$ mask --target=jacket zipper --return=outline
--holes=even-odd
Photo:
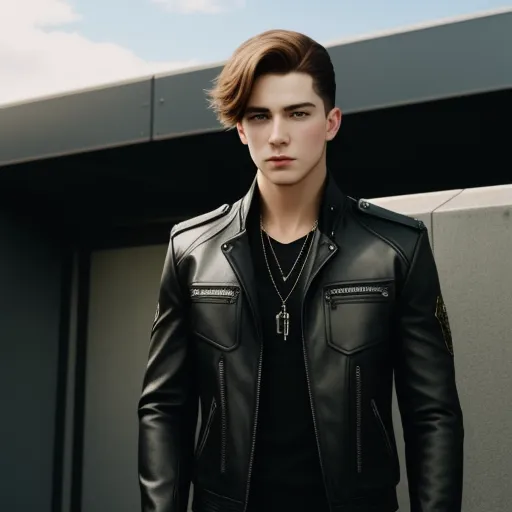
[[[263,336],[261,330],[257,309],[250,299],[249,301],[249,306],[256,325],[257,337],[260,343],[260,352],[259,356],[257,378],[256,399],[252,437],[248,474],[246,487],[245,502],[243,512],[246,512],[249,504],[250,486],[254,462],[255,445],[259,412],[260,398],[260,394],[262,371],[263,343]],[[243,283],[242,277],[238,267],[229,257],[228,259],[234,272],[238,277],[239,281]]]
[[[257,428],[259,413],[260,397],[260,393],[262,370],[263,343],[260,335],[260,352],[258,366],[257,384],[256,397],[256,401],[252,439],[250,458],[247,483],[246,487],[245,504],[243,512],[246,512],[249,504],[250,486],[253,468]]]
[[[304,336],[304,305],[308,290],[311,283],[323,267],[334,254],[335,250],[329,254],[323,264],[319,266],[312,276],[307,285],[302,299],[301,324],[301,333],[306,377],[308,389],[309,399],[317,447],[319,457],[319,461],[323,479],[324,487],[325,488],[329,511],[332,511],[331,502],[329,498],[329,492],[327,484],[325,468],[322,457],[319,436],[316,414],[313,402],[312,390],[307,353],[306,344]]]
[[[391,457],[395,456],[394,455],[394,451],[392,447],[390,439],[381,416],[378,410],[378,408],[374,399],[371,400],[371,405],[376,418],[379,423],[381,429],[384,437],[387,448]]]
[[[362,441],[361,437],[362,423],[362,385],[361,370],[360,366],[356,366],[356,442],[357,464],[357,472],[360,473],[362,472]]]
[[[326,301],[330,304],[332,309],[336,309],[338,303],[343,302],[347,297],[370,296],[384,297],[385,298],[389,297],[389,286],[365,285],[360,286],[348,286],[332,288],[326,292],[325,297]]]
[[[222,357],[219,362],[219,385],[220,389],[221,411],[221,456],[220,469],[221,473],[225,473],[226,469],[226,455],[227,433],[227,415],[226,398],[225,375],[224,359]]]
[[[319,458],[320,465],[323,477],[324,485],[328,496],[328,492],[325,475],[325,470],[321,454],[321,450],[320,446],[319,435],[315,410],[313,404],[310,376],[309,375],[309,367],[307,359],[307,353],[304,335],[302,335],[303,349],[303,354],[305,365],[310,405],[311,409],[316,440]],[[331,508],[330,501],[328,499],[329,505],[329,511]]]
[[[200,458],[207,441],[210,431],[214,416],[216,411],[217,405],[215,397],[212,400],[209,414],[207,420],[202,438],[198,446],[195,458],[198,460]]]
[[[190,294],[191,300],[197,302],[205,302],[228,303],[235,303],[240,292],[239,288],[235,287],[221,286],[223,287],[199,286],[191,287]]]

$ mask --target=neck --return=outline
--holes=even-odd
[[[322,168],[312,171],[300,182],[292,185],[277,185],[270,182],[259,170],[257,174],[257,183],[260,195],[262,221],[266,232],[277,241],[284,243],[289,243],[307,234],[319,217],[323,186],[326,178],[326,166]]]

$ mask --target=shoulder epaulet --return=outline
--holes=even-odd
[[[192,228],[198,227],[212,221],[217,219],[225,215],[229,212],[230,208],[230,204],[225,204],[220,207],[214,210],[181,222],[173,226],[171,233],[171,237],[177,236],[176,235]]]
[[[371,203],[364,199],[360,199],[357,204],[358,206],[358,210],[364,213],[376,216],[390,221],[395,222],[420,230],[426,229],[425,225],[421,220],[395,212]]]

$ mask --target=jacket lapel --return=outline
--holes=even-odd
[[[256,180],[255,178],[249,190],[239,204],[239,232],[222,244],[222,250],[233,271],[237,277],[247,299],[260,340],[262,339],[261,330],[261,320],[259,308],[253,262],[250,245],[247,232],[247,217],[252,204],[256,187]]]

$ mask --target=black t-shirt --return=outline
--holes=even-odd
[[[281,309],[282,303],[271,281],[263,250],[258,217],[249,223],[249,235],[258,292],[263,338],[263,359],[260,403],[251,488],[249,512],[283,512],[283,510],[324,512],[328,510],[320,465],[305,368],[301,323],[300,281],[286,302],[290,318],[290,331],[286,342],[276,329],[276,315]],[[289,244],[283,244],[271,239],[274,255],[271,250],[267,236],[263,236],[269,266],[282,297],[286,299],[291,288],[295,283],[313,236],[312,232],[308,238],[302,255],[289,278],[284,282],[276,263],[276,256],[285,275],[290,272],[305,242],[306,236]]]

